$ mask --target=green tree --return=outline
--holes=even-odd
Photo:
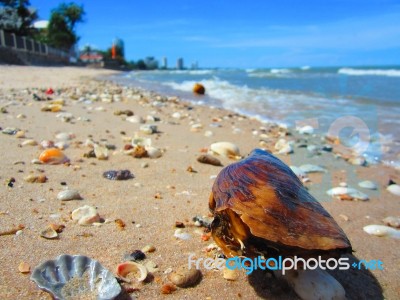
[[[32,23],[37,19],[37,14],[36,9],[28,7],[30,6],[29,0],[0,0],[0,29],[20,35],[32,35],[33,33]]]
[[[75,31],[76,24],[83,21],[83,17],[85,14],[83,7],[73,3],[66,4],[62,2],[56,9],[52,10],[51,15],[49,22],[48,28],[47,41],[50,45],[55,47],[69,50],[73,46],[78,42],[79,38]]]

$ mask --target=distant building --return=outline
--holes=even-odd
[[[183,58],[178,58],[176,67],[179,71],[180,70],[184,69],[184,65]]]
[[[191,69],[196,70],[198,69],[198,61],[194,61],[196,62],[192,62],[191,67]]]
[[[145,65],[146,65],[146,69],[151,70],[157,69],[158,67],[158,62],[154,57],[148,56],[150,57],[146,57],[144,61]]]
[[[98,53],[95,51],[89,51],[91,52],[87,52],[81,53],[79,57],[82,62],[87,63],[98,63],[103,61],[103,55]]]
[[[168,58],[164,57],[162,59],[162,63],[161,68],[163,69],[167,69],[168,68],[167,59]]]

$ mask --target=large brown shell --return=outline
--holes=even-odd
[[[271,257],[280,255],[285,256],[315,257],[319,255],[325,256],[338,256],[343,253],[351,252],[351,244],[342,230],[329,214],[305,188],[290,168],[276,157],[265,151],[256,148],[247,158],[226,167],[220,172],[214,183],[209,201],[209,207],[214,215],[214,220],[211,225],[212,235],[215,241],[227,257],[244,255],[248,257],[254,257],[260,255]]]

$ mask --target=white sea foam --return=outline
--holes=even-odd
[[[386,69],[388,70],[382,69],[358,69],[346,68],[342,68],[338,70],[338,74],[343,74],[355,76],[383,76],[396,77],[400,77],[400,70],[392,69]]]

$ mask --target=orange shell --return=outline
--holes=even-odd
[[[315,257],[319,255],[337,256],[342,253],[351,252],[351,245],[343,231],[329,214],[305,188],[290,168],[277,158],[265,151],[256,149],[245,159],[224,168],[215,180],[209,202],[209,206],[215,217],[211,225],[213,239],[228,257],[239,255],[254,257],[262,253],[271,256],[275,255],[290,256]]]
[[[49,164],[61,164],[69,161],[69,160],[61,150],[57,148],[50,148],[45,150],[40,154],[39,159],[42,163]]]
[[[204,95],[205,93],[205,88],[202,84],[198,83],[196,83],[193,88],[193,93],[200,95]]]

